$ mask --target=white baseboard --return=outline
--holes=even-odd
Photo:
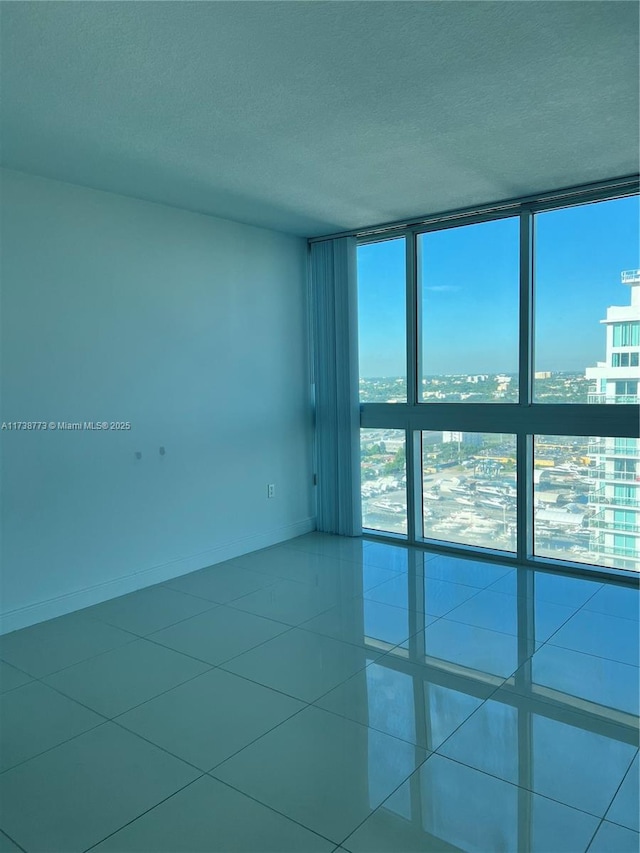
[[[139,571],[90,587],[0,614],[0,635],[4,634],[91,606],[134,591],[181,576],[190,572],[292,539],[316,529],[316,518],[311,517],[264,533],[250,536],[192,555]]]

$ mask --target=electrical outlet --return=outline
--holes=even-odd
[[[267,487],[267,497],[270,498],[274,498],[275,496],[275,484],[268,484]]]

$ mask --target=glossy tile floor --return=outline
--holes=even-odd
[[[312,534],[1,638],[0,851],[135,853],[352,851],[478,851],[622,853],[639,850],[638,786],[639,608],[637,589],[411,550],[402,547]]]

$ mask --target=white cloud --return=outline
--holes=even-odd
[[[428,286],[424,289],[431,292],[457,292],[461,290],[461,286],[455,285],[436,285],[432,286]]]

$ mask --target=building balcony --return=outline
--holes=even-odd
[[[593,468],[589,469],[589,476],[595,479],[606,480],[619,483],[625,482],[628,483],[640,482],[640,472],[618,472],[611,469],[613,468],[603,465],[597,465]]]
[[[614,521],[613,519],[607,519],[604,512],[599,512],[589,522],[589,528],[592,529],[606,530],[617,533],[627,533],[636,534],[640,533],[640,524],[636,523]]]
[[[604,393],[589,393],[587,402],[590,404],[638,404],[640,401],[640,395],[615,395]]]
[[[589,548],[592,552],[606,556],[613,557],[615,556],[630,559],[636,561],[640,561],[640,538],[635,540],[633,544],[629,546],[615,546],[609,541],[605,541],[605,537],[603,533],[599,532],[593,534],[590,540]],[[637,570],[635,566],[633,568]]]
[[[615,457],[634,458],[640,459],[640,440],[636,439],[626,439],[624,447],[620,443],[616,444],[616,439],[600,437],[589,440],[588,445],[588,455],[595,455]]]
[[[599,505],[605,505],[613,507],[623,507],[640,508],[640,489],[638,492],[639,498],[620,497],[612,495],[607,495],[605,488],[600,488],[588,495],[588,499],[589,503]]]
[[[627,548],[610,545],[601,542],[591,541],[589,547],[592,552],[606,556],[614,556],[628,558],[636,561],[640,561],[640,538],[635,548]]]

